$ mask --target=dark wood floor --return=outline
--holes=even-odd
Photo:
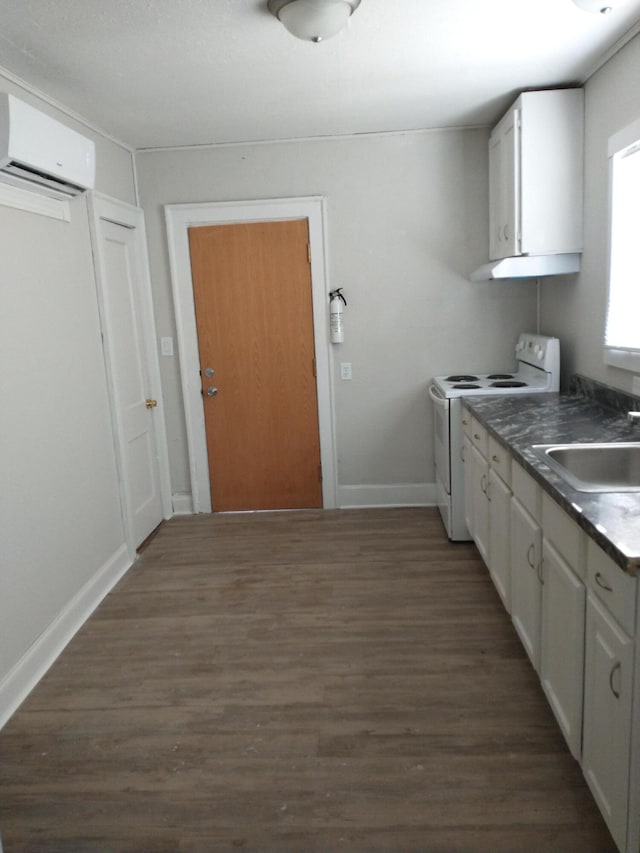
[[[575,763],[570,756],[528,662],[473,545],[448,544],[435,510],[399,509],[178,518],[164,525],[138,562],[88,622],[0,735],[0,825],[5,851],[173,853],[177,851],[323,851],[465,853],[606,853],[616,850]]]

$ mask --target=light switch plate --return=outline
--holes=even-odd
[[[173,356],[174,352],[173,347],[173,339],[170,337],[161,337],[161,352],[163,356]]]
[[[341,380],[352,380],[352,363],[340,363],[341,373]]]

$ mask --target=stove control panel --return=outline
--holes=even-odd
[[[558,338],[526,333],[522,333],[519,337],[515,349],[516,357],[519,362],[525,362],[540,368],[555,375],[559,370],[560,359],[559,342]]]

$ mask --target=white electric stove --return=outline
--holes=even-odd
[[[524,332],[519,337],[515,348],[516,366],[514,371],[497,371],[490,373],[478,373],[472,370],[435,378],[429,389],[429,395],[433,404],[434,450],[438,504],[449,538],[454,541],[466,541],[471,539],[464,520],[464,477],[462,411],[462,398],[466,396],[520,394],[555,392],[559,391],[560,365],[559,339]]]

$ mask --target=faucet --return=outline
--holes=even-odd
[[[631,423],[640,423],[640,411],[629,411],[627,414],[627,420]]]

